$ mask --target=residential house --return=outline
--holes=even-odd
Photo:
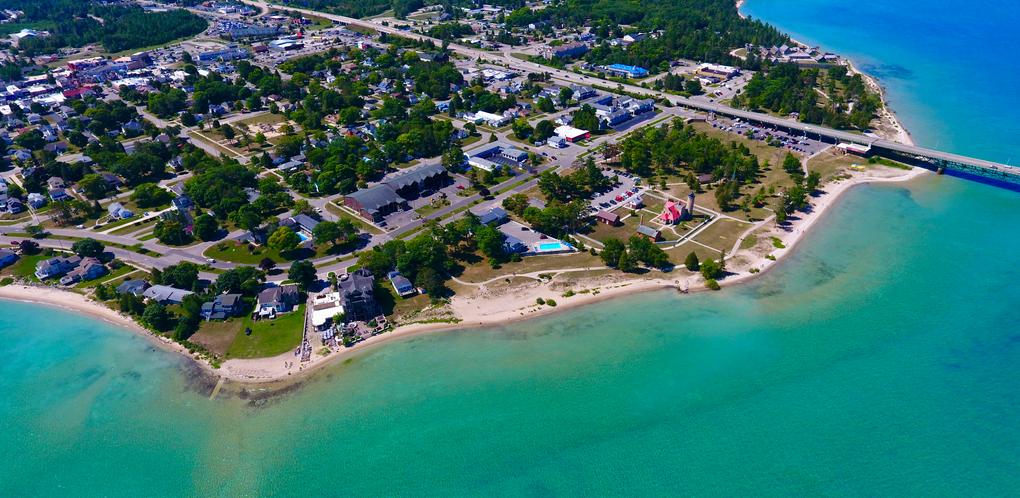
[[[116,293],[121,294],[129,293],[137,296],[142,296],[145,290],[149,287],[149,283],[142,279],[134,279],[130,280],[127,280],[116,287]]]
[[[295,285],[284,285],[282,286],[276,286],[264,289],[257,295],[257,303],[255,312],[260,316],[270,316],[280,313],[289,312],[299,300],[299,288]]]
[[[133,212],[124,207],[120,202],[114,202],[109,205],[107,209],[110,217],[118,219],[125,219],[129,218],[133,216]]]
[[[37,262],[35,274],[39,280],[43,280],[63,275],[77,267],[83,259],[78,256],[59,257],[59,256]]]
[[[14,263],[18,259],[18,255],[13,251],[9,249],[0,249],[0,268],[6,267]]]
[[[390,271],[388,277],[395,291],[402,297],[413,295],[416,291],[416,289],[412,283],[405,277],[400,274],[399,271]]]
[[[374,295],[375,280],[371,272],[366,269],[360,269],[339,278],[338,285],[342,298],[344,312],[348,321],[370,321],[381,314]]]
[[[70,285],[79,282],[93,280],[107,274],[109,270],[99,260],[93,257],[85,257],[76,267],[59,280],[62,285]]]
[[[27,197],[28,204],[34,209],[40,208],[46,204],[46,197],[41,194],[37,193],[29,193]]]
[[[193,294],[193,292],[164,285],[154,285],[143,292],[143,296],[148,300],[162,304],[180,304],[186,296]]]
[[[237,315],[243,307],[243,302],[241,294],[223,294],[215,297],[213,301],[207,302],[202,304],[200,314],[207,320],[223,320]]]

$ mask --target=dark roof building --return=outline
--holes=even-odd
[[[337,284],[342,296],[344,312],[348,321],[370,321],[380,314],[378,305],[374,296],[375,282],[371,272],[365,269],[361,269],[341,277]]]
[[[140,297],[149,286],[147,281],[140,279],[134,279],[132,280],[127,280],[116,287],[116,292],[120,294],[129,293]]]
[[[359,212],[363,216],[378,222],[386,215],[396,211],[406,204],[406,200],[387,185],[381,184],[365,189],[359,190],[344,197],[344,204]]]

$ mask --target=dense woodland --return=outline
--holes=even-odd
[[[756,20],[740,18],[731,0],[643,0],[633,1],[611,0],[567,0],[536,12],[526,8],[517,9],[505,18],[508,27],[525,27],[532,23],[547,21],[553,25],[566,27],[590,25],[599,37],[622,36],[625,32],[622,25],[634,27],[626,31],[650,32],[662,30],[662,36],[648,38],[624,48],[605,44],[595,47],[586,57],[591,63],[622,63],[645,67],[651,70],[666,70],[670,61],[680,58],[690,58],[712,62],[742,65],[746,62],[729,55],[730,51],[747,43],[767,46],[788,42],[788,37],[771,26]]]
[[[77,0],[4,0],[3,7],[25,11],[26,22],[37,28],[48,30],[51,36],[25,39],[21,41],[19,48],[24,55],[32,56],[52,52],[63,47],[78,47],[92,43],[101,43],[106,51],[115,52],[165,43],[178,38],[195,35],[202,32],[207,26],[207,21],[185,10],[172,10],[167,12],[147,13],[139,6],[105,6]]]

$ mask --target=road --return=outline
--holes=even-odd
[[[771,115],[737,109],[718,103],[701,101],[629,84],[624,84],[553,68],[513,57],[510,52],[490,52],[458,44],[450,43],[449,49],[479,61],[501,64],[508,68],[526,72],[547,73],[560,80],[585,85],[596,85],[608,88],[618,88],[629,93],[666,100],[675,106],[681,106],[706,112],[720,114],[801,132],[805,134],[822,136],[834,141],[854,143],[938,162],[964,166],[985,172],[990,176],[1006,181],[1020,184],[1020,169],[994,162],[917,146],[902,144],[894,141],[813,125]],[[370,21],[259,1],[241,0],[245,3],[264,9],[272,7],[306,14],[407,38],[433,42],[438,46],[444,45],[442,40],[380,24]]]

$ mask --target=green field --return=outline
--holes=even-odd
[[[280,315],[276,319],[255,321],[250,317],[243,318],[238,332],[225,356],[232,358],[255,358],[276,356],[292,350],[300,345],[303,333],[305,313],[305,307],[302,303],[292,312]],[[252,332],[251,336],[243,334],[244,328],[250,328]]]

